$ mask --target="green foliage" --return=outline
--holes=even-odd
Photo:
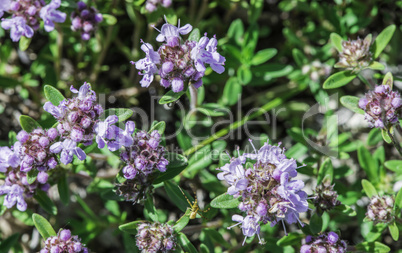
[[[42,238],[46,240],[47,238],[52,236],[56,236],[56,233],[50,223],[42,216],[38,214],[34,213],[32,216],[33,221],[36,228],[40,234],[41,234]]]

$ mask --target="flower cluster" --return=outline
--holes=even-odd
[[[342,51],[339,56],[340,58],[338,63],[336,63],[335,67],[340,68],[345,68],[352,71],[357,72],[367,67],[371,64],[372,60],[372,54],[370,51],[370,46],[372,39],[371,35],[369,35],[363,40],[359,39],[355,40],[342,41]]]
[[[19,211],[25,211],[27,207],[26,198],[32,198],[37,188],[46,191],[51,187],[47,184],[48,176],[47,171],[56,167],[57,163],[54,155],[49,152],[50,146],[58,135],[56,129],[52,128],[46,131],[40,128],[36,128],[31,133],[21,130],[17,136],[17,141],[12,148],[4,147],[0,147],[0,172],[4,173],[5,177],[4,184],[0,188],[0,195],[6,195],[4,204],[7,208],[11,208],[16,204]],[[32,181],[27,179],[27,173],[32,170],[35,170],[36,178]]]
[[[374,196],[373,198],[372,196],[370,203],[367,208],[367,210],[366,217],[370,220],[375,222],[376,223],[388,223],[392,222],[395,218],[393,210],[394,205],[395,201],[393,197],[389,196],[384,196],[380,197],[378,196]]]
[[[316,207],[318,212],[321,212],[330,210],[336,206],[340,205],[342,203],[337,199],[338,195],[337,192],[333,190],[334,187],[329,180],[324,180],[321,184],[316,187],[314,196],[313,201],[313,202]]]
[[[71,231],[67,229],[63,229],[58,232],[57,236],[48,237],[45,242],[45,248],[41,249],[40,253],[55,253],[55,252],[59,253],[63,252],[76,253],[88,253],[89,251],[85,246],[85,245],[80,242],[80,238],[77,237],[79,236],[73,236],[71,235]]]
[[[3,0],[0,4],[0,17],[4,15],[4,11],[10,13],[11,17],[7,19],[2,19],[1,25],[3,29],[10,30],[10,37],[14,42],[19,41],[22,35],[30,39],[33,35],[35,30],[38,30],[40,26],[40,20],[44,21],[44,27],[47,32],[54,30],[55,23],[53,22],[62,23],[66,20],[66,14],[57,10],[60,6],[62,0],[52,0],[47,6],[44,0]]]
[[[140,48],[146,53],[146,57],[136,62],[131,62],[140,72],[143,77],[140,82],[142,87],[148,87],[154,79],[154,75],[157,74],[161,77],[160,85],[166,88],[171,87],[173,92],[178,92],[182,91],[187,83],[192,85],[198,89],[202,84],[202,78],[206,69],[205,64],[209,64],[214,71],[220,74],[224,71],[224,66],[225,58],[220,55],[217,51],[217,41],[215,37],[209,39],[206,35],[198,41],[187,40],[182,43],[180,35],[188,34],[192,30],[192,26],[188,24],[180,28],[180,20],[177,28],[166,21],[159,32],[160,32],[156,39],[159,42],[164,42],[157,51],[154,51],[152,45],[145,43]]]
[[[309,236],[307,236],[305,240],[307,242],[300,248],[300,253],[322,253],[326,252],[331,253],[343,253],[347,251],[347,245],[345,241],[340,239],[337,233],[333,232],[328,232],[330,233],[325,233],[315,237]]]
[[[91,36],[91,33],[95,30],[97,26],[103,19],[102,14],[98,13],[98,10],[93,7],[91,7],[87,6],[84,2],[80,1],[76,4],[78,5],[78,9],[74,12],[71,15],[71,19],[72,23],[71,28],[74,31],[80,31],[81,33],[81,38],[84,40],[89,40]]]
[[[145,5],[145,9],[150,13],[156,10],[158,5],[161,5],[166,8],[170,7],[172,3],[172,0],[147,0],[146,4]]]
[[[359,102],[359,107],[365,111],[365,118],[368,122],[370,127],[383,128],[389,129],[387,128],[398,123],[398,118],[400,117],[402,104],[402,100],[399,93],[391,90],[390,86],[386,85],[380,85],[374,88],[376,89],[370,91],[366,93],[365,97],[361,98]]]
[[[176,235],[174,231],[173,227],[167,224],[155,223],[152,224],[148,223],[142,223],[137,227],[136,243],[137,247],[143,252],[151,253],[162,252],[168,252],[175,249],[176,245]]]
[[[154,130],[153,132],[149,133],[142,131],[137,132],[134,137],[132,145],[128,146],[125,146],[125,150],[120,154],[122,161],[126,164],[122,170],[123,175],[126,180],[124,183],[118,185],[117,189],[117,193],[122,196],[128,201],[138,202],[142,200],[150,189],[153,181],[152,177],[155,171],[165,172],[169,161],[164,157],[165,153],[165,148],[160,145],[161,137],[158,131]]]
[[[50,151],[53,153],[61,153],[60,160],[63,164],[71,163],[74,155],[76,155],[80,160],[84,160],[86,156],[85,152],[77,146],[78,143],[82,143],[86,146],[92,144],[95,134],[95,126],[99,121],[99,117],[103,112],[102,106],[96,102],[96,96],[95,92],[91,90],[91,86],[87,83],[85,83],[80,87],[79,91],[71,86],[70,90],[74,93],[78,93],[78,96],[72,99],[63,100],[57,107],[50,102],[45,103],[44,107],[45,111],[51,113],[58,121],[57,129],[61,139],[50,147]]]
[[[246,213],[245,218],[239,215],[235,215],[231,218],[238,223],[234,226],[241,224],[243,233],[246,237],[250,237],[256,234],[259,236],[260,228],[260,222],[265,223],[270,222],[272,226],[279,222],[287,221],[289,224],[299,222],[299,213],[308,211],[307,194],[302,190],[304,183],[299,180],[292,180],[297,174],[297,165],[295,159],[287,159],[283,150],[278,146],[273,146],[266,143],[261,148],[253,154],[247,153],[241,155],[237,158],[232,158],[231,162],[220,168],[221,172],[218,175],[218,179],[226,181],[230,186],[227,193],[236,197],[241,196],[241,202],[238,207],[242,211]],[[245,168],[246,158],[248,158],[256,161],[252,168]]]

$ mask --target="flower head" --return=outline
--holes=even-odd
[[[334,67],[343,68],[357,72],[369,66],[372,61],[372,55],[370,51],[370,46],[372,39],[371,35],[368,35],[363,41],[362,39],[343,41],[342,44],[342,51],[340,54],[338,63]]]
[[[52,236],[47,238],[45,242],[45,245],[40,252],[41,253],[49,253],[60,252],[58,253],[66,252],[83,253],[87,253],[89,252],[88,248],[86,248],[84,244],[81,243],[81,239],[74,235],[71,235],[71,231],[67,229],[61,229],[56,236]]]
[[[401,113],[402,101],[399,93],[391,90],[390,86],[386,85],[380,85],[374,88],[376,89],[370,91],[366,93],[365,97],[361,98],[359,102],[359,107],[365,111],[365,118],[368,122],[370,127],[383,128],[387,129],[391,126],[397,124]]]
[[[166,8],[170,7],[172,3],[172,0],[147,0],[145,5],[145,9],[150,13],[156,10],[159,4]]]
[[[147,252],[151,253],[162,252],[166,252],[173,251],[176,246],[177,236],[174,231],[173,227],[167,224],[155,223],[152,224],[148,223],[142,223],[137,227],[136,244],[141,252]]]
[[[61,1],[62,0],[52,0],[49,4],[43,7],[40,11],[40,17],[43,19],[44,23],[44,27],[47,32],[53,31],[54,29],[54,22],[58,23],[62,23],[64,22],[66,18],[66,14],[60,11],[56,10],[56,9],[60,7]]]
[[[175,47],[180,45],[180,35],[185,35],[191,32],[192,28],[193,27],[189,24],[184,25],[186,26],[180,27],[180,19],[178,22],[178,27],[175,26],[168,23],[166,17],[165,18],[166,23],[164,24],[159,32],[160,32],[156,39],[159,42],[166,42],[167,45],[171,47]]]
[[[72,20],[71,30],[76,31],[80,31],[81,33],[81,38],[84,40],[89,40],[93,31],[95,31],[98,25],[103,19],[103,18],[102,14],[98,13],[98,10],[96,8],[87,6],[84,2],[80,1],[77,3],[78,9],[71,14],[71,22]]]
[[[158,72],[158,68],[157,66],[160,62],[160,57],[158,53],[154,51],[152,46],[148,43],[144,43],[141,47],[142,50],[146,53],[146,57],[140,60],[135,63],[135,67],[139,70],[141,70],[140,74],[144,76],[140,82],[140,83],[142,87],[147,87],[150,85],[154,78],[154,74]]]
[[[367,208],[366,216],[368,220],[374,221],[376,223],[390,223],[395,219],[395,215],[393,209],[395,202],[394,198],[390,196],[375,196],[371,198],[370,203]]]
[[[2,28],[6,30],[10,30],[10,36],[13,42],[18,42],[22,35],[23,36],[30,38],[33,36],[34,32],[32,28],[28,25],[27,24],[25,19],[19,16],[18,16],[8,19],[3,19],[1,23]]]
[[[324,233],[318,236],[313,237],[311,236],[307,236],[305,240],[305,244],[301,246],[300,253],[343,253],[347,252],[347,245],[345,241],[340,239],[338,234],[334,232],[327,232],[329,233]]]
[[[342,203],[337,199],[338,195],[337,192],[333,190],[334,186],[333,184],[332,186],[329,180],[324,180],[321,184],[316,187],[314,196],[313,201],[314,204],[317,208],[319,212],[327,211],[330,210],[336,206],[340,205]]]

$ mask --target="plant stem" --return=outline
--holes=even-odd
[[[222,137],[245,124],[247,122],[263,114],[267,111],[272,109],[281,104],[286,100],[292,97],[305,89],[307,86],[301,87],[295,87],[291,89],[281,97],[277,97],[269,102],[262,106],[261,109],[253,113],[242,118],[242,119],[231,124],[228,127],[221,130],[207,139],[203,141],[197,145],[192,147],[184,152],[184,155],[188,156],[205,146]]]
[[[197,108],[197,89],[191,84],[189,85],[190,101],[190,109],[191,111]]]
[[[389,129],[387,129],[388,134],[390,137],[393,144],[401,156],[402,156],[402,149],[400,145],[396,140],[394,135],[392,134],[391,133]]]

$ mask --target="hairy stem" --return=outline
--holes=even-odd
[[[395,136],[392,134],[391,133],[389,129],[387,129],[388,134],[390,137],[393,144],[401,156],[402,156],[402,149],[400,145],[396,140]]]

